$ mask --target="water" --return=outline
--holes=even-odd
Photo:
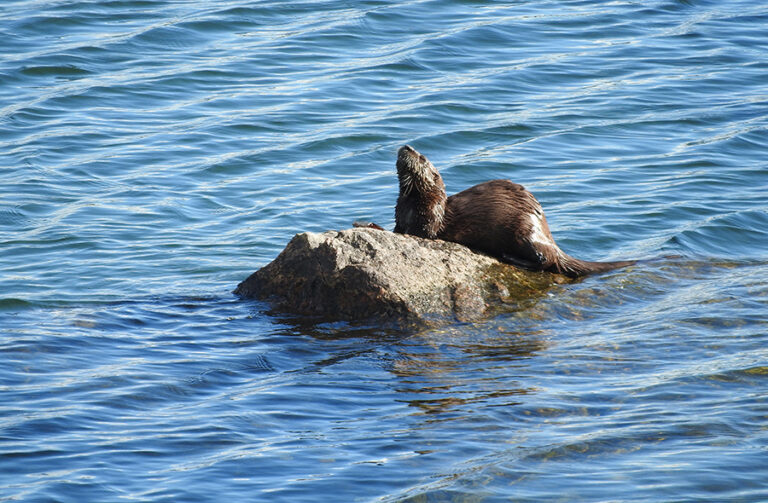
[[[157,502],[238,501],[513,501],[768,502],[768,90],[768,6],[758,0],[712,1],[331,1],[297,2],[91,0],[77,2],[16,0],[0,6],[0,351],[0,501],[138,501]],[[567,252],[584,259],[652,258],[642,265],[555,288],[544,297],[484,322],[409,333],[341,324],[314,326],[230,294],[236,283],[274,258],[296,232],[347,228],[358,218],[392,227],[396,193],[395,150],[408,141],[440,167],[450,194],[487,179],[507,177],[531,189],[543,204],[557,241]]]

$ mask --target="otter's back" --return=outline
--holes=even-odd
[[[507,180],[492,180],[472,187],[447,198],[446,209],[446,222],[438,238],[450,241],[457,242],[500,258],[511,254],[525,261],[540,264],[550,257],[543,257],[541,247],[532,242],[532,236],[539,237],[539,241],[554,243],[540,205],[533,195],[522,186]],[[534,222],[538,223],[534,229]]]

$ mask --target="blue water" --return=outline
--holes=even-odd
[[[768,502],[768,5],[759,0],[569,1],[285,1],[5,0],[0,12],[0,501],[63,502],[147,501],[592,502]],[[236,283],[274,258],[296,232],[347,228],[359,218],[392,227],[396,194],[395,151],[406,142],[425,153],[441,171],[450,194],[491,178],[509,178],[534,192],[546,210],[554,236],[568,253],[586,259],[649,258],[638,266],[564,285],[486,321],[408,333],[342,323],[314,325],[231,295]]]

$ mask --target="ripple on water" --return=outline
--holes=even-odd
[[[13,499],[77,501],[193,501],[268,497],[272,501],[356,500],[409,501],[460,499],[550,501],[577,494],[582,501],[765,501],[768,497],[764,464],[766,284],[766,208],[765,6],[758,1],[617,3],[475,2],[241,2],[99,0],[75,3],[4,2],[0,55],[0,148],[5,154],[0,206],[0,354],[0,388],[0,494]],[[509,306],[490,320],[410,334],[342,323],[320,324],[270,312],[262,302],[240,301],[229,293],[239,280],[274,258],[295,233],[347,227],[358,218],[392,227],[397,185],[393,156],[402,143],[412,143],[438,166],[451,194],[488,179],[509,178],[530,188],[543,204],[555,238],[568,253],[587,259],[643,258],[638,265],[554,288],[541,297]]]

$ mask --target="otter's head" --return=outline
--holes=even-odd
[[[399,148],[396,164],[398,175],[400,190],[395,212],[396,220],[395,232],[410,234],[427,238],[436,238],[444,223],[446,201],[447,197],[443,181],[438,171],[427,158],[408,145]]]
[[[408,145],[405,145],[398,150],[398,155],[396,163],[401,195],[407,196],[413,192],[422,193],[429,192],[436,189],[444,191],[445,189],[442,179],[438,171],[426,157]]]

